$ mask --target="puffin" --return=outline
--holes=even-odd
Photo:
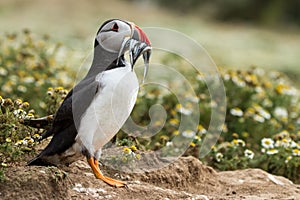
[[[106,21],[102,24],[97,32],[94,43],[94,54],[91,66],[85,77],[71,89],[57,111],[53,116],[53,120],[47,131],[41,135],[40,141],[52,135],[52,138],[47,146],[34,158],[27,163],[29,165],[50,166],[69,165],[84,156],[92,170],[95,177],[114,187],[122,187],[127,186],[125,182],[108,177],[103,174],[99,167],[99,162],[102,147],[110,141],[121,128],[129,116],[133,108],[136,101],[139,85],[137,77],[133,68],[138,58],[142,55],[145,67],[144,74],[144,80],[147,74],[152,47],[148,38],[144,31],[132,22],[119,19],[111,19]]]

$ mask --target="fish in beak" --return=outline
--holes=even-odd
[[[144,72],[143,83],[148,73],[148,72],[150,56],[151,56],[151,51],[152,49],[150,41],[147,36],[142,30],[142,29],[132,23],[130,23],[132,29],[132,33],[131,37],[124,38],[124,39],[119,52],[119,59],[123,53],[128,50],[129,52],[129,57],[132,68],[134,68],[133,67],[140,56],[143,55],[144,63],[145,67]]]

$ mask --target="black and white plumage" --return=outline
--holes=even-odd
[[[42,135],[42,139],[46,138],[53,135],[52,139],[46,148],[35,158],[28,162],[29,165],[56,165],[63,164],[67,165],[77,160],[79,156],[85,155],[96,177],[101,179],[110,185],[120,187],[125,186],[124,182],[119,181],[103,176],[99,168],[98,161],[101,154],[101,148],[117,133],[128,117],[132,110],[136,100],[139,84],[135,73],[133,67],[140,55],[144,55],[145,67],[144,79],[147,71],[151,49],[149,40],[144,32],[137,26],[130,22],[116,19],[105,21],[98,31],[95,39],[94,48],[94,58],[90,69],[85,78],[81,81],[70,91],[62,104],[56,113],[51,127]],[[129,51],[130,61],[125,60],[124,52]]]

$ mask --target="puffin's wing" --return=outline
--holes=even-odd
[[[95,94],[99,91],[99,82],[95,81],[78,90],[75,94],[74,89],[69,92],[69,93],[55,115],[53,123],[51,127],[42,137],[45,138],[49,136],[53,135],[53,137],[48,145],[37,157],[32,160],[28,162],[28,165],[49,165],[50,162],[43,159],[44,156],[51,156],[56,154],[60,154],[68,149],[75,143],[75,139],[77,135],[77,129],[80,124],[75,124],[78,123],[74,120],[79,120],[94,98]],[[76,106],[76,108],[73,107]]]
[[[70,126],[73,122],[72,107],[72,100],[73,88],[68,94],[59,108],[56,113],[53,120],[52,125],[41,137],[41,140],[46,138],[50,136],[55,134],[66,127]]]

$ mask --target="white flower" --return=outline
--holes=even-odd
[[[292,158],[292,156],[288,156],[285,161],[285,163],[288,163]]]
[[[248,149],[247,148],[244,152],[245,157],[250,158],[248,159],[253,159],[254,157],[254,152]]]
[[[18,110],[14,110],[13,113],[16,117],[21,118],[19,119],[25,118],[26,114],[27,114],[26,111],[25,111],[21,109],[16,109]]]
[[[21,85],[20,85],[17,87],[18,91],[25,93],[27,90],[27,88],[25,86]]]
[[[6,76],[8,73],[6,69],[2,67],[0,67],[0,75],[2,76]]]
[[[172,142],[168,142],[167,141],[166,146],[172,146],[174,144]]]
[[[243,87],[247,84],[245,82],[236,76],[234,76],[233,78],[232,76],[232,80],[237,86],[242,87]]]
[[[273,106],[273,102],[269,99],[264,99],[263,103],[262,104],[267,107],[272,107]]]
[[[278,150],[276,149],[269,149],[266,153],[269,155],[277,154],[278,152]]]
[[[292,151],[292,155],[295,156],[300,156],[300,150],[298,149],[293,149]]]
[[[32,77],[25,77],[24,79],[24,83],[32,83],[36,80]]]
[[[179,111],[181,113],[185,115],[190,115],[192,112],[193,111],[182,107]]]
[[[259,87],[255,87],[255,91],[258,93],[264,92],[264,90],[262,88],[262,87],[257,86]]]
[[[187,138],[194,138],[196,134],[194,131],[190,130],[187,130],[183,132],[182,135]]]
[[[292,140],[290,142],[290,147],[293,148],[297,148],[298,146],[296,142]]]
[[[275,147],[283,147],[285,148],[292,147],[291,145],[293,144],[293,148],[294,146],[295,148],[295,142],[290,139],[292,138],[284,138],[281,140],[277,140],[275,144]]]
[[[286,108],[280,107],[276,107],[274,111],[274,115],[279,118],[287,118],[288,116],[288,112]]]
[[[23,145],[27,145],[28,143],[26,139],[23,139],[22,142]]]
[[[185,115],[189,115],[192,114],[192,110],[190,110],[186,108],[184,108],[181,104],[177,104],[176,106],[176,110],[181,113]]]
[[[230,111],[230,113],[234,116],[239,116],[239,117],[243,116],[243,111],[239,108],[235,107],[237,108],[232,108]]]
[[[203,126],[199,124],[197,127],[197,131],[198,130],[200,134],[204,134],[208,132],[207,131]]]
[[[205,81],[205,78],[203,74],[197,74],[196,79],[197,77],[197,80],[201,81]]]
[[[245,142],[243,140],[239,139],[234,139],[234,141],[233,139],[231,143],[233,146],[237,146],[241,145],[243,148],[245,146]]]
[[[260,112],[260,115],[266,119],[270,119],[271,117],[270,113],[263,109],[262,109],[258,112]]]
[[[284,130],[280,132],[279,131],[278,135],[283,138],[287,138],[290,137],[289,132],[286,130]]]
[[[188,97],[187,98],[187,99],[194,103],[199,103],[199,98],[196,96],[190,96]]]
[[[216,161],[219,162],[220,162],[223,157],[223,154],[221,153],[217,153],[216,156]]]
[[[253,117],[254,120],[258,122],[263,123],[265,121],[265,117],[264,119],[261,115],[255,114]]]
[[[223,77],[225,81],[231,80],[230,79],[230,75],[228,74],[224,74]]]
[[[274,148],[274,140],[273,140],[270,138],[264,138],[261,140],[261,144],[264,148],[269,149]]]

